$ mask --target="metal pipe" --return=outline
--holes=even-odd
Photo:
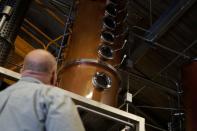
[[[148,84],[154,85],[154,87],[158,87],[156,88],[161,89],[169,94],[173,95],[174,96],[177,94],[176,91],[173,90],[168,87],[162,85],[151,80],[145,78],[136,74],[131,72],[127,72],[123,70],[120,70],[127,73],[132,76],[131,79],[133,77],[141,80],[147,83]],[[133,97],[135,97],[139,92],[136,94],[137,93],[133,94]],[[142,89],[138,91],[144,90]]]
[[[59,36],[53,40],[51,40],[51,41],[47,43],[46,47],[46,51],[50,45],[55,44],[57,48],[58,47],[60,46],[56,43],[56,42],[64,36],[61,35]]]
[[[178,108],[178,112],[179,122],[179,127],[180,131],[183,131],[183,122],[181,118],[182,116],[181,115],[181,111],[180,113],[181,109],[181,95],[182,91],[181,86],[177,83],[176,82],[177,88],[177,99],[178,103],[177,101],[178,106],[177,104]]]
[[[146,106],[137,106],[135,107],[144,108],[154,109],[167,110],[171,110],[169,111],[173,110],[176,111],[181,110],[179,108],[175,108],[167,107],[160,107]],[[182,110],[184,110],[183,108]]]
[[[149,0],[149,4],[150,14],[150,26],[152,26],[152,0]]]
[[[123,46],[122,44],[121,48],[115,49],[114,52],[119,51],[123,49],[127,43],[127,40],[125,40]]]
[[[122,109],[120,108],[124,107],[125,103],[125,102],[119,106],[118,109]]]
[[[179,52],[175,50],[160,44],[157,42],[153,42],[144,37],[134,33],[133,32],[134,36],[135,36],[141,39],[146,41],[147,42],[151,43],[150,46],[154,46],[154,45],[166,50],[170,52],[181,56],[185,58],[190,59],[190,56],[188,56],[184,54],[181,52]]]
[[[132,29],[136,29],[135,28],[149,33],[151,32],[149,30],[139,26],[134,25],[136,26],[132,26]]]
[[[147,85],[144,86],[139,89],[133,94],[133,98],[139,94],[146,86]]]
[[[119,63],[115,65],[112,66],[115,67],[117,69],[121,66],[127,56],[126,53],[122,58],[120,63]]]
[[[145,124],[145,125],[151,127],[160,131],[168,131],[166,130],[153,125],[146,123]]]
[[[155,45],[159,47],[161,47],[161,48],[176,54],[185,58],[190,59],[190,57],[184,54],[172,49],[158,43],[159,42],[154,42],[154,46]]]
[[[179,119],[179,127],[180,131],[184,130],[183,129],[183,122],[181,118],[183,114],[182,111],[183,113],[183,109],[181,109],[181,94],[183,93],[183,89],[182,91],[181,87],[178,82],[177,82],[171,78],[166,77],[164,78],[169,78],[166,80],[168,80],[174,84],[175,84],[175,85],[177,89],[177,109],[175,114],[170,113],[172,114],[170,115],[174,115],[177,114]],[[172,122],[170,126],[172,125],[173,124]],[[168,127],[170,128],[172,127]]]

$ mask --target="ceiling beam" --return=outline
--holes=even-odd
[[[163,85],[159,83],[155,82],[154,81],[150,79],[151,80],[148,79],[133,73],[131,73],[129,72],[130,77],[131,75],[130,79],[134,79],[135,81],[139,81],[139,82],[143,81],[144,82],[146,86],[148,86],[152,88],[158,89],[162,91],[163,91],[163,93],[170,95],[168,96],[176,97],[177,96],[177,92],[169,87]]]
[[[144,56],[151,46],[149,45],[153,44],[154,46],[154,42],[157,40],[168,31],[168,29],[172,27],[177,20],[181,18],[184,13],[197,1],[195,0],[174,0],[174,1],[169,8],[165,11],[164,12],[160,17],[149,29],[145,35],[145,37],[138,37],[144,40],[145,42],[141,44],[138,48],[135,49],[131,56],[132,56],[132,60],[133,60],[135,64]]]
[[[153,25],[149,30],[150,34],[149,32],[145,37],[147,39],[153,42],[155,41],[168,31],[168,29],[172,27],[177,20],[182,17],[182,15],[197,1],[195,0],[174,0],[174,1],[170,7],[165,11],[164,12],[160,17]]]

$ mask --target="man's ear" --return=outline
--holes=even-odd
[[[57,76],[56,71],[53,71],[51,76],[50,83],[52,85],[56,86]]]

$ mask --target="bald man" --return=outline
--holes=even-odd
[[[21,72],[22,77],[19,81],[0,93],[0,130],[3,131],[85,131],[81,121],[78,113],[72,101],[69,97],[64,94],[64,90],[52,86],[55,85],[57,76],[56,75],[57,64],[55,58],[49,52],[39,49],[37,49],[27,54],[24,60],[24,64]]]

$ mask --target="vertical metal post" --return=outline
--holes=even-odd
[[[66,20],[64,31],[63,36],[60,47],[57,58],[57,63],[58,65],[61,59],[61,57],[62,51],[65,46],[65,44],[67,40],[68,32],[68,28],[70,23],[70,19],[73,9],[74,5],[74,1],[73,1],[69,11],[69,13]]]

